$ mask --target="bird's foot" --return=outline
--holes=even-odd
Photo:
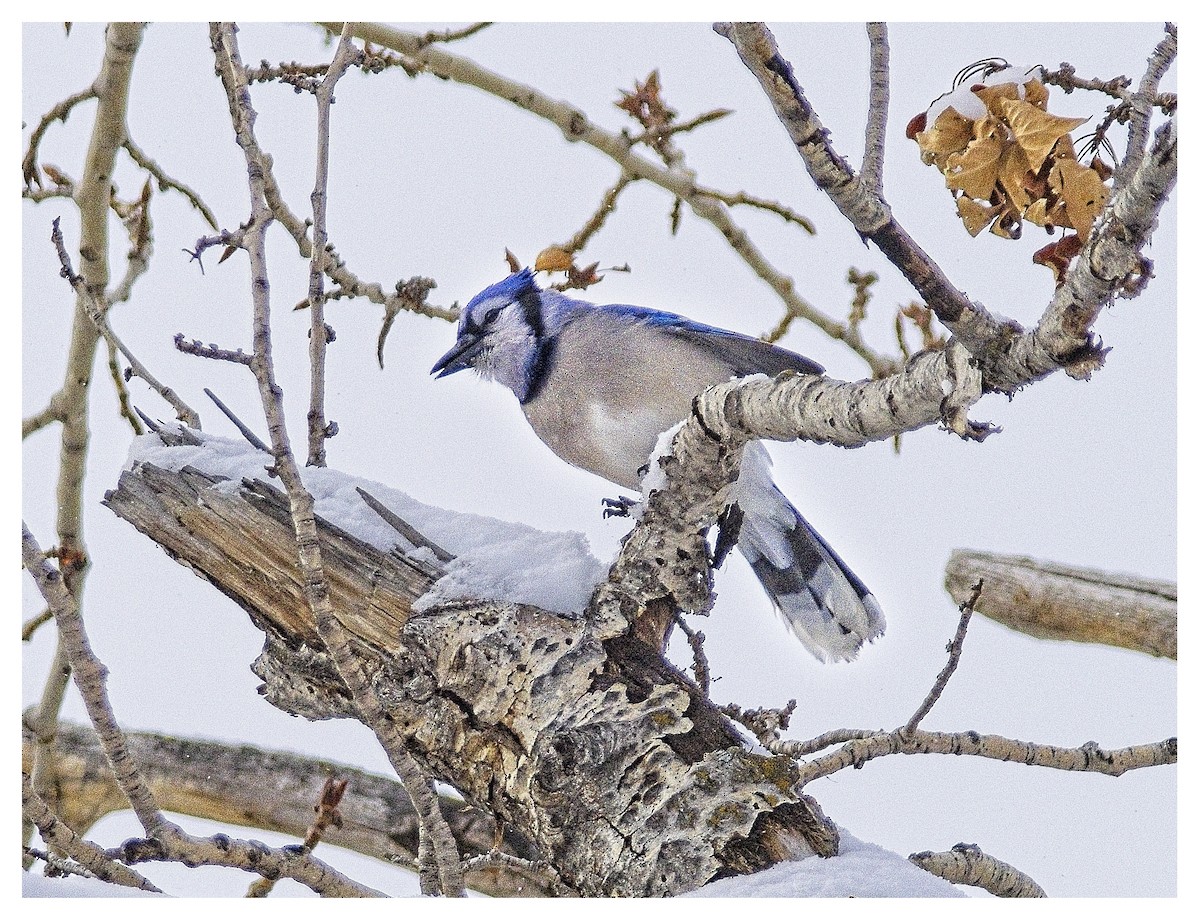
[[[717,536],[711,559],[711,568],[719,569],[732,549],[737,544],[744,515],[738,503],[732,503],[722,512],[717,521]]]
[[[603,510],[602,514],[605,519],[612,517],[631,517],[633,509],[640,505],[639,501],[628,497],[621,496],[617,498],[605,498],[602,500]]]

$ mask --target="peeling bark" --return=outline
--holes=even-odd
[[[691,890],[716,877],[752,872],[786,858],[837,853],[837,830],[796,784],[799,769],[790,759],[749,753],[729,721],[684,676],[630,630],[637,598],[618,592],[594,602],[588,617],[567,617],[519,604],[468,601],[412,614],[411,604],[434,583],[428,566],[364,544],[318,517],[320,541],[335,614],[351,637],[354,654],[381,703],[425,771],[459,790],[469,802],[490,812],[501,826],[520,835],[557,869],[566,884],[584,895],[661,896]],[[254,668],[272,705],[307,718],[360,717],[313,625],[297,565],[286,499],[270,485],[245,481],[237,487],[189,468],[174,473],[144,463],[125,473],[104,503],[242,606],[267,638]]]

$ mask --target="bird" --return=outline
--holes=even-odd
[[[825,369],[807,358],[753,337],[696,322],[674,313],[624,304],[595,305],[539,285],[527,267],[482,290],[461,310],[455,343],[433,366],[430,373],[440,378],[469,369],[512,390],[536,435],[562,460],[625,488],[637,491],[660,434],[688,418],[694,398],[708,387],[744,376],[788,372],[821,376]],[[864,584],[773,483],[769,456],[760,441],[747,444],[733,497],[741,516],[737,544],[788,628],[819,661],[847,661],[855,658],[861,646],[883,634],[885,621],[881,607]]]

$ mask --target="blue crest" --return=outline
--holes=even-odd
[[[486,288],[474,297],[468,304],[466,309],[467,313],[478,303],[495,298],[502,298],[508,302],[516,301],[526,294],[540,292],[532,271],[527,267],[503,280]]]

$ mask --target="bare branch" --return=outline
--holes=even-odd
[[[1047,893],[1031,877],[1011,865],[981,851],[977,845],[959,843],[949,851],[937,853],[923,852],[911,854],[908,859],[926,871],[953,883],[979,887],[998,897],[1011,898],[1045,898]]]
[[[212,211],[196,192],[186,185],[172,178],[130,138],[126,136],[123,147],[136,164],[150,174],[157,182],[161,191],[172,189],[182,194],[203,217],[214,230],[219,230],[219,225]]]
[[[889,85],[890,79],[889,60],[890,54],[886,22],[869,22],[866,27],[870,45],[870,84],[864,157],[861,172],[863,183],[876,195],[882,198],[884,153],[890,90]]]
[[[974,606],[979,614],[1020,632],[1041,638],[1106,644],[1173,659],[1177,658],[1177,586],[1172,582],[1114,575],[1101,571],[1046,562],[1024,557],[955,549],[946,566],[945,587],[955,600],[968,596],[975,581],[983,581],[986,585]]]
[[[178,418],[192,428],[201,429],[200,418],[172,389],[160,383],[130,351],[112,330],[107,321],[106,308],[100,304],[82,277],[74,273],[59,226],[59,218],[53,220],[52,240],[56,247],[62,268],[61,273],[75,289],[81,306],[101,336],[129,362],[130,372],[143,380],[175,409]]]
[[[969,598],[960,605],[961,616],[955,635],[947,646],[949,657],[947,663],[939,674],[933,687],[920,706],[903,728],[904,733],[911,733],[916,729],[920,722],[930,711],[941,695],[958,664],[970,619],[982,591],[984,582],[981,578],[975,585]]]
[[[129,392],[122,372],[118,364],[116,350],[112,342],[106,340],[108,355],[108,365],[110,376],[117,394],[119,414],[128,421],[135,435],[143,434],[142,424],[134,413],[131,404]]]
[[[22,543],[22,559],[56,620],[59,637],[70,663],[70,669],[89,716],[100,738],[118,784],[148,834],[155,835],[172,827],[159,810],[143,780],[136,764],[129,755],[123,734],[116,721],[106,689],[106,669],[92,651],[76,599],[64,581],[63,574],[49,565],[41,549],[29,531],[23,524]]]
[[[970,755],[1003,761],[1028,764],[1068,771],[1094,772],[1116,777],[1131,770],[1177,763],[1177,740],[1173,737],[1159,742],[1112,750],[1101,749],[1095,741],[1071,748],[1027,742],[969,731],[953,733],[931,732],[919,729],[909,734],[902,728],[889,733],[882,732],[849,741],[838,751],[800,766],[802,786],[849,767],[858,768],[874,758],[898,754],[912,755],[927,754]]]
[[[361,60],[362,52],[352,44],[348,24],[343,29],[333,60],[316,89],[317,111],[316,121],[317,135],[316,172],[311,199],[313,212],[312,231],[312,251],[308,293],[308,303],[311,321],[309,339],[310,383],[308,422],[308,466],[324,467],[326,463],[325,441],[334,431],[325,419],[325,360],[328,335],[324,315],[324,281],[323,260],[328,238],[326,223],[329,151],[330,112],[335,85],[352,64]]]
[[[276,471],[287,489],[300,565],[305,573],[306,595],[321,636],[337,670],[364,713],[364,720],[377,736],[410,796],[422,821],[422,849],[436,851],[440,893],[449,896],[463,895],[463,878],[455,844],[431,785],[413,758],[395,722],[386,716],[369,680],[351,650],[348,635],[334,613],[324,573],[313,508],[313,498],[302,483],[286,430],[281,389],[275,379],[270,331],[269,280],[266,267],[265,231],[273,216],[267,201],[263,155],[253,132],[255,115],[232,24],[215,24],[209,28],[218,71],[227,94],[237,142],[245,154],[253,210],[244,239],[250,261],[254,315],[254,359],[252,363],[268,425]],[[423,891],[432,890],[428,873],[421,873]]]

